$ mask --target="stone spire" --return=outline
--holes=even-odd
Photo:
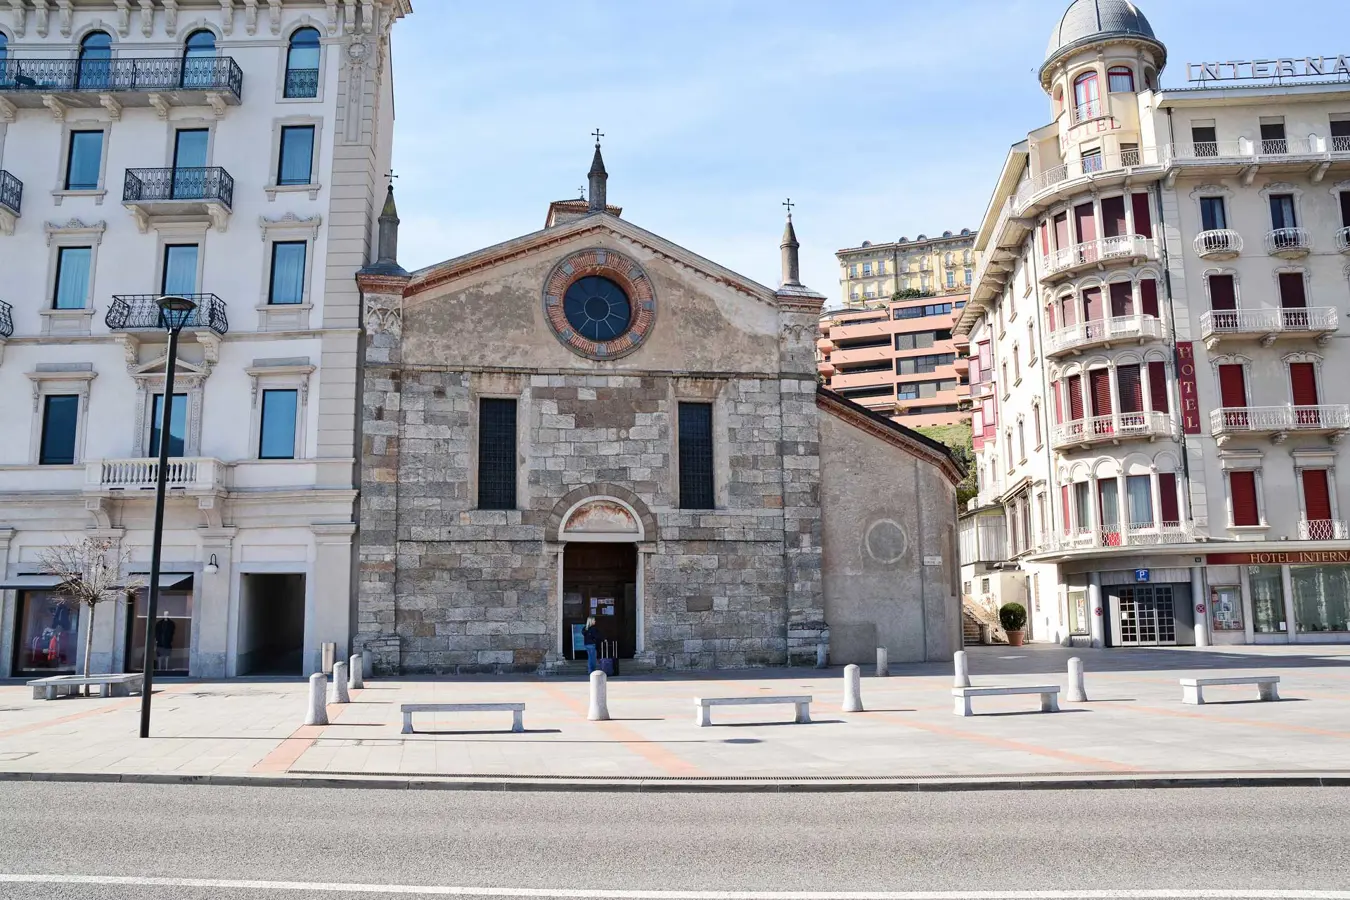
[[[601,152],[600,138],[604,135],[597,130],[595,134],[596,139],[595,150],[591,167],[588,175],[589,185],[588,213],[603,212],[607,210],[607,176]]]
[[[397,211],[392,183],[388,187],[385,203],[378,221],[378,256],[375,263],[362,269],[362,273],[393,275],[405,275],[409,274],[397,262],[398,246],[398,232],[400,221]]]
[[[782,241],[780,245],[782,260],[782,286],[800,286],[799,244],[794,230],[791,211],[791,200],[785,204],[789,207]]]

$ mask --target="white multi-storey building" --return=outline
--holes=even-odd
[[[1139,9],[1125,0],[1075,0],[1056,26],[1039,77],[1053,117],[1010,151],[975,243],[981,259],[971,300],[955,331],[970,337],[981,494],[966,526],[973,549],[990,513],[1002,507],[1007,536],[1007,559],[969,558],[965,580],[1002,587],[1002,599],[1026,599],[1034,638],[1110,645],[1350,640],[1350,538],[1338,497],[1350,495],[1350,466],[1338,465],[1350,418],[1343,386],[1350,374],[1344,315],[1350,296],[1350,67],[1346,56],[1187,64],[1185,87],[1164,90],[1159,83],[1168,53]]]
[[[138,670],[147,634],[143,600],[102,606],[92,622],[57,603],[39,560],[44,548],[93,533],[130,551],[129,577],[149,569],[159,410],[163,399],[167,339],[154,302],[162,294],[188,295],[198,304],[176,366],[161,604],[168,622],[151,628],[166,670],[206,677],[316,671],[325,642],[345,652],[351,634],[360,300],[354,274],[369,261],[390,165],[393,119],[390,29],[411,8],[408,0],[10,0],[0,15],[0,577],[0,676],[70,671],[81,665],[85,630],[93,628],[93,670]]]

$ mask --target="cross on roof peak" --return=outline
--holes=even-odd
[[[601,132],[598,128],[591,134],[595,137],[597,146],[599,147],[600,139],[605,136],[603,132]]]

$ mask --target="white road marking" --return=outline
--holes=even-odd
[[[258,891],[301,891],[339,893],[526,898],[546,900],[1174,900],[1350,900],[1350,891],[1310,890],[1136,890],[1132,889],[1110,890],[833,892],[685,891],[598,890],[365,884],[252,880],[0,873],[0,883],[223,889]]]

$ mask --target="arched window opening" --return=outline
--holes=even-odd
[[[1154,69],[1150,67],[1146,67],[1144,71],[1144,80],[1146,88],[1151,91],[1158,91],[1158,85],[1156,73]]]
[[[182,81],[185,88],[207,87],[211,85],[216,56],[216,37],[211,31],[203,29],[192,33],[185,42]]]
[[[2,72],[3,67],[7,58],[8,46],[7,48],[8,38],[4,33],[0,33],[0,72]],[[6,77],[2,73],[0,77]]]
[[[291,37],[288,50],[284,94],[284,98],[316,98],[318,93],[320,54],[320,36],[317,29],[306,27],[297,30]]]
[[[112,39],[106,32],[97,31],[89,33],[82,41],[80,49],[77,79],[77,86],[81,89],[96,89],[109,87],[111,83],[112,53]]]
[[[1108,90],[1112,93],[1121,92],[1134,93],[1135,87],[1133,71],[1129,67],[1117,66],[1108,70]]]
[[[1100,116],[1099,80],[1096,71],[1089,71],[1078,76],[1074,83],[1075,121],[1082,121]]]

